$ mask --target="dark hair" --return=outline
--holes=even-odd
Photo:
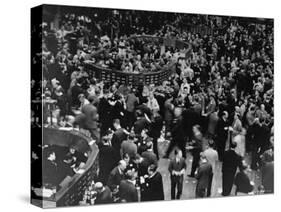
[[[113,124],[117,124],[120,125],[120,120],[118,119],[114,119],[113,122]]]
[[[209,139],[208,142],[209,147],[214,147],[214,140],[213,139]]]
[[[151,149],[153,146],[153,142],[150,140],[148,140],[146,144],[147,148],[147,149]]]
[[[126,158],[130,158],[129,154],[128,153],[124,153],[122,156],[122,159]]]
[[[149,170],[153,172],[155,172],[156,171],[158,167],[154,164],[152,164],[148,167],[148,171]]]
[[[237,143],[235,142],[231,142],[230,147],[233,149],[237,147]]]
[[[239,170],[242,171],[246,170],[247,169],[247,165],[243,164],[240,166],[239,165]]]

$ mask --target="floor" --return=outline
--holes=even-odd
[[[171,200],[170,187],[170,175],[168,171],[168,166],[170,159],[165,159],[161,157],[165,154],[165,152],[169,145],[169,141],[163,141],[158,143],[159,154],[160,158],[158,171],[162,174],[164,187],[165,200]],[[184,178],[183,192],[181,198],[182,199],[190,199],[195,198],[195,192],[196,182],[197,182],[195,178],[189,178],[187,175],[190,173],[192,160],[192,156],[188,152],[187,155],[186,161],[187,165],[187,169]],[[221,197],[222,185],[221,167],[221,163],[220,162],[217,168],[217,169],[214,173],[212,188],[212,192],[211,197]],[[250,176],[250,180],[254,182],[255,184],[255,191],[257,191],[257,188],[260,183],[260,175],[258,172],[249,170],[248,175]],[[234,185],[232,191],[231,195],[235,196],[234,195]],[[249,160],[249,156],[246,156],[246,161]],[[172,158],[172,155],[169,156]]]

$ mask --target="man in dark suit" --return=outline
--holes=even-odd
[[[123,181],[124,177],[124,173],[123,173],[126,168],[127,165],[125,161],[124,160],[120,160],[118,166],[113,169],[110,173],[109,177],[108,178],[107,184],[111,190],[111,191],[115,191],[119,186],[122,179]]]
[[[116,151],[118,153],[118,157],[121,159],[119,156],[120,154],[120,150],[122,142],[127,139],[127,131],[121,127],[120,122],[120,120],[119,119],[115,119],[113,122],[113,126],[115,129],[115,131],[112,138],[111,142],[112,146]]]
[[[199,165],[198,171],[195,177],[196,177],[197,181],[196,192],[196,197],[205,197],[207,193],[207,190],[212,179],[213,175],[212,165],[208,162],[205,155],[203,154],[201,154],[201,159],[200,157],[201,162],[200,167]]]
[[[148,167],[148,173],[149,177],[145,179],[143,191],[141,194],[141,201],[151,201],[164,200],[164,193],[163,186],[163,182],[161,174],[157,171],[157,166],[153,164]]]
[[[121,202],[138,202],[138,194],[137,190],[135,186],[136,180],[135,182],[136,177],[136,173],[134,168],[129,168],[123,172],[125,172],[125,180],[122,180],[120,184],[119,190],[119,194]]]
[[[78,107],[80,103],[78,98],[78,94],[79,95],[84,93],[84,91],[81,86],[81,85],[83,81],[83,79],[82,78],[78,78],[76,81],[76,83],[71,89],[71,90],[72,106],[74,107]]]
[[[224,151],[225,151],[226,142],[228,135],[228,129],[229,125],[228,120],[228,113],[227,111],[223,111],[222,117],[219,120],[217,124],[216,133],[216,144],[218,152],[220,162],[221,161],[223,160]]]
[[[141,103],[139,106],[138,105],[136,109],[141,112],[141,114],[145,115],[143,114],[145,114],[150,118],[152,115],[151,109],[147,106],[148,99],[146,98],[145,97],[142,101],[142,105]]]
[[[59,170],[58,165],[56,162],[56,156],[55,151],[53,151],[45,150],[43,158],[44,158],[42,165],[44,170],[43,177],[42,182],[43,180],[43,184],[48,184],[52,186],[56,186],[58,185],[60,181],[59,174]]]
[[[100,182],[97,182],[95,185],[95,189],[97,193],[97,198],[96,196],[95,204],[103,204],[112,203],[113,201],[111,191],[108,186],[102,186],[104,185]]]
[[[200,159],[200,154],[202,151],[202,139],[203,137],[201,132],[201,128],[199,125],[195,125],[194,127],[193,125],[193,137],[192,141],[187,148],[187,149],[191,151],[193,158],[192,163],[191,172],[189,176],[193,178],[195,176],[195,172],[197,169],[199,165]]]
[[[162,128],[163,126],[163,119],[158,112],[153,112],[153,116],[149,132],[149,136],[153,138],[153,150],[159,160],[158,147],[158,138],[160,137]]]
[[[222,195],[225,196],[229,196],[231,192],[234,181],[235,176],[237,169],[238,166],[239,168],[242,164],[242,158],[235,152],[236,144],[237,143],[232,142],[230,145],[230,150],[229,150],[224,153],[222,167],[222,190],[223,188]]]
[[[173,121],[174,126],[173,127],[171,131],[171,136],[172,138],[168,148],[165,154],[164,158],[169,158],[169,156],[175,146],[177,146],[182,152],[184,157],[186,157],[186,138],[184,130],[183,121],[181,117],[181,108],[177,108],[179,107],[175,108],[175,118]]]
[[[248,194],[248,193],[253,191],[254,187],[252,182],[250,180],[246,172],[247,168],[246,164],[243,164],[240,168],[239,166],[240,171],[237,174],[235,178],[234,184],[236,185],[236,189],[235,194],[238,195],[242,193],[243,194]]]
[[[137,154],[137,146],[134,142],[135,138],[135,136],[132,132],[128,137],[128,139],[122,142],[120,152],[121,157],[125,154],[127,153],[130,157],[130,158],[134,158]]]
[[[110,135],[104,135],[102,139],[102,144],[99,149],[99,178],[101,183],[105,184],[107,183],[110,173],[114,167],[118,164],[118,160],[117,155],[119,156],[115,150],[110,144]]]
[[[126,124],[130,130],[135,120],[135,109],[139,101],[135,94],[135,90],[133,88],[129,93],[126,98],[126,114],[127,122]]]
[[[175,155],[176,157],[170,162],[168,170],[169,170],[171,178],[171,197],[172,201],[176,196],[176,199],[180,199],[182,193],[183,183],[183,178],[186,168],[186,163],[183,157],[182,156],[182,151],[180,150],[175,150]],[[177,195],[175,195],[176,191],[176,186],[177,188]]]
[[[134,124],[134,131],[136,135],[140,135],[143,129],[148,128],[148,127],[150,123],[151,122],[149,118],[146,114],[141,112],[142,111],[137,111],[137,119]]]

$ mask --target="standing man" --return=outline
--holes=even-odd
[[[165,122],[165,126],[166,130],[165,134],[167,135],[167,132],[171,132],[173,116],[174,116],[174,109],[175,107],[172,102],[173,102],[173,98],[172,94],[168,94],[168,97],[164,104],[165,112],[165,118],[164,116]]]
[[[114,191],[118,190],[121,180],[125,179],[124,178],[124,170],[126,169],[127,165],[125,161],[124,160],[120,160],[117,166],[111,171],[109,176],[108,179],[107,184],[111,190],[111,191],[115,192]]]
[[[121,127],[119,119],[115,119],[114,121],[113,119],[113,126],[115,130],[114,134],[113,134],[111,142],[112,146],[115,150],[118,155],[118,158],[121,159],[120,154],[121,145],[123,141],[127,139],[127,133],[128,133],[125,129]]]
[[[238,166],[239,168],[242,164],[242,158],[235,152],[236,144],[237,143],[231,143],[230,146],[230,150],[229,150],[224,153],[222,165],[222,184],[223,190],[222,195],[225,196],[229,196],[231,192],[234,181],[235,176],[237,169]]]
[[[144,201],[153,201],[164,200],[164,193],[163,186],[163,182],[161,174],[157,171],[157,166],[153,164],[148,167],[148,178],[145,179],[144,186],[144,192],[142,193],[141,200]]]
[[[129,131],[132,127],[135,121],[135,109],[138,103],[139,103],[139,99],[136,97],[135,92],[136,92],[135,89],[130,89],[130,91],[126,98],[126,113],[127,123],[126,123],[129,129]]]
[[[200,162],[201,162],[196,175],[197,182],[196,191],[196,197],[199,198],[205,197],[207,195],[210,182],[212,180],[213,174],[212,166],[207,160],[206,156],[203,154],[201,154]]]
[[[216,180],[216,176],[215,176],[217,172],[216,173],[218,161],[218,154],[216,150],[214,150],[214,144],[213,140],[209,140],[208,143],[208,147],[203,153],[206,157],[207,161],[211,164],[213,172],[214,175],[211,178],[209,182],[209,184],[207,192],[207,197],[209,197],[211,196],[212,184],[212,179],[215,178]],[[216,187],[216,185],[212,186],[215,187]],[[215,180],[214,183],[215,185]]]
[[[122,180],[120,184],[119,190],[119,194],[121,202],[138,202],[138,194],[135,184],[136,186],[136,172],[134,168],[130,168],[132,169],[126,169],[125,172],[125,180]]]
[[[99,178],[100,182],[104,185],[106,184],[111,171],[118,163],[118,158],[116,157],[116,153],[114,149],[110,144],[110,137],[111,135],[107,133],[107,135],[103,136],[102,139],[102,143],[99,149]]]
[[[219,120],[217,125],[216,134],[216,144],[218,152],[220,162],[221,160],[222,162],[226,145],[226,141],[228,137],[228,129],[229,125],[228,120],[228,113],[227,111],[223,111],[222,116]]]
[[[194,125],[192,129],[193,133],[193,137],[192,141],[188,147],[187,146],[187,150],[190,150],[192,154],[193,157],[192,164],[191,172],[189,176],[193,178],[195,176],[195,172],[199,165],[200,159],[200,154],[202,151],[202,140],[203,136],[201,132],[201,127],[198,125]]]
[[[161,131],[163,126],[163,120],[159,113],[154,111],[153,112],[153,116],[150,128],[149,135],[149,136],[153,138],[153,150],[157,157],[157,159],[159,159],[158,148],[158,139],[161,135]]]
[[[181,195],[182,195],[183,183],[183,179],[186,168],[186,163],[183,157],[182,156],[182,151],[180,150],[175,150],[175,158],[170,162],[168,170],[169,170],[171,178],[171,198],[172,200],[176,199],[180,199]],[[177,194],[175,197],[176,188],[177,186]]]
[[[123,141],[121,145],[120,153],[121,157],[125,154],[127,153],[130,157],[130,158],[134,158],[137,154],[137,146],[134,142],[135,138],[135,134],[131,133],[128,137],[128,140]]]

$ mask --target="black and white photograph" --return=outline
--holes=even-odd
[[[31,9],[31,187],[31,203],[44,208],[155,201],[181,200],[211,198],[220,198],[234,196],[250,196],[274,193],[274,22],[273,18],[230,16],[186,13],[73,6],[43,5]]]

